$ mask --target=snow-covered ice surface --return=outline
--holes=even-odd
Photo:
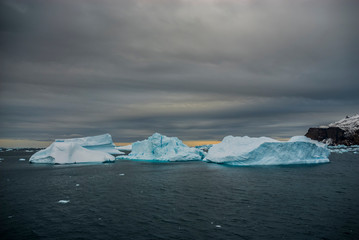
[[[53,142],[50,146],[43,150],[41,150],[32,155],[29,161],[32,163],[63,164],[80,163],[98,163],[114,161],[115,157],[105,152],[87,149],[75,142]]]
[[[102,135],[86,137],[81,138],[61,139],[56,139],[55,142],[75,143],[87,149],[91,150],[95,150],[105,152],[111,154],[124,154],[124,153],[116,149],[115,145],[113,142],[111,135],[107,133]]]
[[[206,157],[205,161],[232,165],[243,166],[268,165],[308,164],[324,163],[329,162],[328,157],[330,153],[325,144],[317,142],[303,136],[292,137],[288,142],[281,142],[271,138],[265,137],[256,138],[246,137],[240,137],[226,136],[221,143],[217,144],[210,148]]]
[[[335,146],[328,146],[328,150],[329,148],[330,152],[339,153],[353,152],[354,154],[358,154],[359,152],[359,145],[353,145],[349,146],[343,145],[339,145]]]
[[[359,130],[359,114],[356,114],[356,115],[349,117],[347,117],[336,122],[329,124],[329,127],[338,127],[344,130],[348,133],[351,134],[355,133],[355,131]]]
[[[189,147],[176,137],[169,137],[156,133],[145,140],[136,142],[132,144],[132,151],[129,155],[125,156],[117,156],[116,159],[140,160],[161,161],[183,161],[202,160],[204,156],[203,152],[198,149]]]

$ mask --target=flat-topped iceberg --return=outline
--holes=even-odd
[[[43,150],[41,150],[32,155],[30,159],[29,158],[30,163],[36,163],[59,164],[84,163],[99,163],[113,161],[115,160],[115,157],[105,152],[101,151],[87,149],[83,147],[79,144],[75,142],[58,142],[54,141],[50,146]]]
[[[87,149],[91,150],[95,150],[105,152],[111,154],[122,154],[124,153],[115,148],[116,147],[114,143],[113,142],[111,135],[107,133],[102,135],[86,137],[81,138],[61,139],[56,139],[55,142],[75,143]]]
[[[183,161],[202,160],[204,156],[203,152],[198,149],[189,147],[176,137],[169,137],[156,133],[145,140],[136,142],[132,144],[132,151],[129,155],[125,156],[117,156],[116,159],[140,160],[161,161]]]
[[[210,148],[206,156],[205,161],[232,165],[243,166],[268,165],[308,164],[324,163],[329,162],[328,157],[330,153],[325,144],[317,142],[303,136],[292,137],[289,141],[285,142],[278,141],[274,139],[266,137],[255,138],[247,137],[240,137],[226,136],[221,143],[217,144]]]

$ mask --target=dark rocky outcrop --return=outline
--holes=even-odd
[[[345,131],[342,129],[338,127],[329,127],[327,128],[309,128],[308,132],[305,135],[305,136],[317,141],[324,142],[330,145],[359,145],[359,130],[353,133],[349,134]]]

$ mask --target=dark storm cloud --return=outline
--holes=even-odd
[[[24,138],[46,140],[60,137],[89,135],[110,132],[117,141],[132,141],[143,138],[155,131],[189,140],[202,139],[219,139],[228,134],[240,135],[285,137],[304,133],[309,126],[328,123],[358,112],[359,94],[359,62],[358,1],[303,0],[295,1],[200,0],[194,1],[185,0],[167,1],[158,0],[52,1],[37,0],[23,1],[1,0],[0,5],[0,110],[0,138]]]

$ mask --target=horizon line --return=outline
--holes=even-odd
[[[25,139],[14,139],[0,138],[0,148],[45,148],[49,146],[50,144],[54,142],[54,141],[37,140]],[[217,144],[219,143],[223,140],[182,140],[183,143],[190,147],[200,146],[202,145]],[[138,141],[133,141],[135,142],[115,142],[113,143],[117,146],[124,146],[129,145]],[[289,140],[289,136],[288,138],[280,137],[271,137],[274,139],[281,141],[285,141]]]

